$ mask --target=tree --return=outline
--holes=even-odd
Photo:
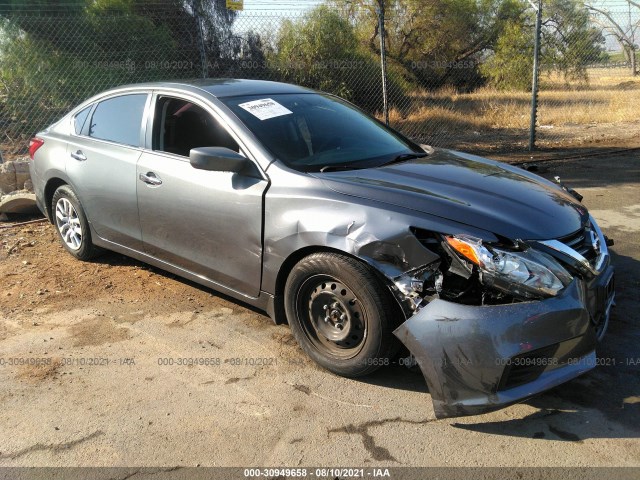
[[[15,0],[0,7],[0,83],[6,94],[0,96],[0,107],[3,111],[2,117],[15,119],[7,130],[32,132],[47,125],[80,101],[97,92],[116,85],[179,76],[194,76],[191,66],[200,64],[193,62],[193,52],[198,52],[197,45],[188,46],[195,23],[180,1],[165,1],[161,5],[151,0],[88,0],[71,2],[50,0],[25,1]],[[191,23],[178,28],[178,20]],[[38,15],[33,14],[35,9],[41,10]]]
[[[587,81],[587,66],[600,60],[604,54],[604,38],[599,30],[591,24],[587,10],[575,0],[545,0],[542,5],[543,18],[541,36],[541,68],[560,73],[567,79]],[[532,9],[525,9],[518,20],[509,22],[495,46],[490,52],[481,69],[492,85],[500,88],[526,90],[530,88],[532,75],[535,13]]]
[[[544,16],[542,35],[542,66],[561,73],[568,79],[587,81],[586,67],[590,64],[600,61],[604,52],[604,46],[605,40],[601,30],[592,25],[588,10],[576,0],[550,0],[543,4],[543,18]]]
[[[479,85],[478,65],[484,64],[479,70],[490,82],[503,88],[521,88],[530,83],[531,73],[524,73],[531,64],[534,20],[529,2],[523,0],[386,0],[387,5],[385,30],[389,56],[413,74],[424,87],[435,88],[448,84],[467,88]],[[582,79],[586,76],[586,64],[601,53],[604,39],[598,30],[591,26],[585,9],[574,0],[546,0],[543,8],[546,18],[543,28],[542,62],[569,77]],[[379,53],[376,0],[334,0],[336,6],[344,9],[357,27],[360,41],[373,52]],[[473,83],[465,85],[463,80],[473,78]]]
[[[363,79],[380,78],[379,64],[366,52],[360,48],[354,26],[339,13],[325,5],[321,5],[310,12],[303,18],[297,21],[284,20],[275,42],[275,52],[268,61],[272,69],[281,79],[339,95],[353,101],[365,109],[375,111],[381,107],[381,90],[367,91],[363,89]]]
[[[635,42],[635,32],[640,26],[640,19],[634,23],[630,22],[628,32],[621,23],[616,21],[609,10],[592,6],[587,4],[586,7],[592,12],[592,20],[603,28],[608,33],[614,36],[629,63],[632,75],[636,76],[640,73],[637,67],[637,54],[638,46]],[[640,4],[632,0],[627,0],[630,10],[632,6],[640,11]]]
[[[186,0],[187,9],[192,13],[198,24],[195,31],[201,29],[209,70],[209,76],[222,76],[232,68],[232,61],[236,60],[242,51],[242,39],[233,33],[233,25],[237,15],[237,11],[227,9],[225,0]]]
[[[489,78],[492,84],[498,88],[507,89],[526,90],[531,87],[533,64],[533,54],[534,48],[532,35],[525,31],[528,27],[517,21],[511,21],[506,25],[495,46],[494,51],[480,67],[482,74]]]
[[[400,65],[425,87],[435,88],[448,84],[463,86],[464,79],[474,78],[477,84],[477,65],[486,50],[493,47],[508,20],[519,16],[524,6],[517,0],[386,0],[385,31],[389,57]],[[379,54],[378,19],[375,6],[378,0],[335,0],[335,5],[344,10],[358,27],[359,40],[374,53]]]

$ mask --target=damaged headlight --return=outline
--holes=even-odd
[[[523,250],[508,250],[491,245],[485,244],[479,239],[465,235],[445,236],[446,242],[460,255],[478,267],[481,282],[486,286],[492,287],[521,297],[530,298],[555,296],[572,281],[571,275],[556,261],[551,257],[530,247]]]

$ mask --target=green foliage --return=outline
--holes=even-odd
[[[167,22],[175,23],[175,18],[149,15],[143,11],[147,2],[128,0],[95,0],[79,8],[77,4],[57,10],[56,14],[37,15],[25,13],[34,5],[25,6],[15,1],[11,12],[4,11],[4,18],[0,17],[0,84],[7,95],[0,96],[0,106],[3,118],[15,119],[7,128],[9,136],[14,131],[34,131],[44,127],[67,111],[81,100],[107,88],[122,84],[181,76],[193,76],[200,63],[194,65],[193,52],[198,53],[194,45],[184,50],[184,41]],[[184,32],[192,32],[193,19],[189,25],[185,25]]]
[[[120,54],[120,59],[101,60],[81,59],[67,52],[52,49],[44,41],[23,35],[13,36],[13,41],[0,47],[0,57],[3,65],[0,71],[0,82],[10,95],[5,96],[3,107],[6,116],[17,118],[21,117],[33,125],[13,125],[21,130],[29,129],[35,130],[43,127],[67,111],[79,101],[109,87],[125,83],[130,83],[140,79],[134,59],[143,56],[144,52],[127,51]],[[146,80],[162,74],[160,69],[149,69],[145,71]],[[100,45],[94,45],[94,51],[100,51]]]
[[[449,84],[467,91],[487,81],[502,89],[529,89],[531,78],[535,16],[527,0],[387,0],[385,29],[387,36],[388,55],[424,88],[436,89]],[[599,60],[602,55],[603,38],[599,30],[590,25],[587,10],[576,0],[545,0],[543,8],[544,23],[541,56],[542,64],[565,75],[569,79],[586,79],[586,65]],[[347,11],[356,29],[359,42],[372,52],[379,53],[377,15],[372,0],[333,0],[336,6]]]
[[[549,0],[543,7],[544,24],[542,42],[542,59],[543,67],[562,73],[567,79],[587,81],[586,65],[601,61],[606,54],[603,47],[605,40],[601,30],[594,27],[590,23],[588,10],[580,3],[575,0]]]
[[[87,5],[87,0],[66,0],[62,2],[54,0],[2,0],[0,3],[0,16],[5,16],[12,15],[17,17],[30,15],[31,17],[35,13],[42,12],[55,13],[56,16],[61,16],[76,15],[82,12]]]
[[[517,18],[522,8],[518,0],[387,0],[385,25],[388,56],[406,71],[406,76],[415,78],[422,87],[433,89],[446,85],[453,85],[465,90],[472,89],[483,82],[478,72],[478,65],[487,50],[493,48],[508,19]],[[333,0],[338,8],[346,8],[357,30],[360,43],[368,48],[372,53],[379,54],[379,38],[377,14],[369,0]]]
[[[590,25],[588,11],[575,0],[548,0],[543,3],[543,17],[540,59],[542,69],[562,73],[566,79],[587,81],[587,65],[601,61],[604,55],[604,38],[600,30]],[[492,85],[502,89],[526,90],[531,88],[533,60],[534,26],[535,13],[528,9],[517,21],[509,22],[501,33],[491,53],[481,68],[482,73],[487,77]]]
[[[275,53],[268,58],[270,67],[280,79],[339,95],[350,100],[368,110],[381,110],[381,80],[374,91],[371,87],[371,79],[381,79],[379,61],[361,48],[353,25],[336,11],[326,6],[320,5],[298,21],[285,21],[277,35]],[[400,95],[400,87],[394,83],[391,87],[395,95]],[[364,89],[365,80],[370,89]]]
[[[481,73],[490,79],[492,85],[503,90],[526,90],[531,88],[533,69],[534,38],[531,29],[518,22],[514,21],[507,24],[497,41],[494,52],[480,67]]]
[[[135,68],[143,68],[149,59],[159,63],[167,62],[175,58],[176,44],[167,25],[157,22],[145,16],[136,14],[133,9],[131,0],[119,0],[113,1],[99,0],[92,4],[86,11],[86,20],[87,29],[79,35],[83,46],[81,51],[84,58],[104,58],[114,63],[125,62],[135,65]],[[162,76],[154,69],[148,69],[147,76],[149,80]]]

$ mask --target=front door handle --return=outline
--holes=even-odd
[[[74,154],[73,151],[70,155],[72,158],[78,161],[85,161],[88,159],[87,158],[83,153],[81,150],[77,150]]]
[[[150,185],[157,186],[161,185],[163,181],[152,172],[148,172],[145,174],[142,173],[139,175],[139,179],[144,182]]]

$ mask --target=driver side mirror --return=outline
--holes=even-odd
[[[224,147],[199,147],[190,150],[190,163],[193,168],[210,171],[230,172],[239,173],[244,170],[254,166],[251,161],[239,153]]]

